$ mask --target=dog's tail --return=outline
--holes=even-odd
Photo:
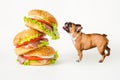
[[[101,34],[105,37],[108,35],[105,34]]]

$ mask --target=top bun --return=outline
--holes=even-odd
[[[28,12],[28,16],[32,17],[36,19],[41,19],[45,21],[51,25],[52,27],[52,23],[56,24],[57,26],[57,22],[54,16],[48,12],[47,11],[35,9],[36,10],[32,10]]]
[[[46,46],[39,48],[31,51],[23,55],[30,56],[50,56],[55,54],[55,50],[51,47],[49,46]]]
[[[25,30],[24,30],[18,33],[15,37],[13,41],[13,44],[16,45],[17,45],[22,42],[26,40],[24,39],[28,40],[28,38],[31,39],[29,38],[33,38],[45,35],[44,33],[40,33],[40,32],[33,29],[27,29]]]

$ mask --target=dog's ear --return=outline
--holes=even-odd
[[[81,31],[82,27],[80,24],[75,24],[75,32],[77,32],[77,33]]]

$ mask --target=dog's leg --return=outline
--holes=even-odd
[[[99,61],[99,63],[102,63],[104,60],[106,56],[104,52],[102,55],[101,53],[102,57]]]
[[[80,62],[82,59],[83,55],[81,50],[78,50],[78,53],[79,59],[75,61],[77,62]]]
[[[105,55],[108,56],[110,55],[110,49],[107,45],[106,50],[109,52]]]
[[[99,47],[98,50],[102,57],[99,61],[99,63],[102,63],[104,60],[106,56],[105,53],[105,48],[103,47],[104,48]]]

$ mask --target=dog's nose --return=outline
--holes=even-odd
[[[63,26],[63,29],[65,29],[65,26]]]

